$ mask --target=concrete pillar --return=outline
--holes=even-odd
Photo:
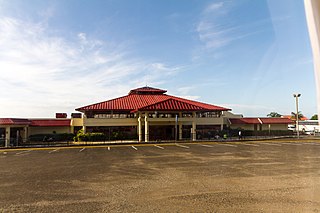
[[[179,140],[182,140],[182,123],[179,123],[179,129],[178,127],[179,131]]]
[[[138,138],[139,142],[142,142],[142,123],[141,118],[142,120],[141,115],[139,112],[138,123]]]
[[[308,27],[310,40],[313,54],[313,61],[315,77],[317,96],[317,101],[318,115],[320,118],[320,24],[319,26],[320,20],[320,1],[318,0],[304,0],[306,18]]]
[[[149,142],[149,127],[147,115],[146,113],[145,118],[145,142]]]
[[[72,133],[73,135],[74,131],[74,125],[73,124],[74,122],[72,117],[70,124],[70,133]]]
[[[10,127],[6,127],[5,142],[5,147],[9,147],[10,143]]]
[[[192,123],[192,132],[191,130],[192,140],[195,141],[196,141],[196,137],[197,139],[196,134],[196,123],[194,120]]]
[[[28,127],[24,127],[23,130],[24,128],[23,142],[27,142],[28,138]]]
[[[83,133],[86,133],[86,124],[85,126],[87,117],[84,113],[83,115],[83,126],[82,127]]]
[[[221,124],[220,129],[222,132],[223,128],[223,124]]]

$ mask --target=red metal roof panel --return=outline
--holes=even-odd
[[[115,110],[122,111],[136,111],[144,109],[147,110],[196,110],[219,111],[226,111],[230,110],[230,109],[213,105],[190,100],[168,95],[159,93],[145,94],[140,94],[130,93],[129,95],[98,103],[78,108],[77,111],[85,112],[86,111],[112,111],[110,110],[117,111]],[[156,89],[152,88],[149,90],[158,90]],[[167,101],[170,99],[172,101]]]
[[[261,120],[263,124],[289,124],[294,123],[293,121],[288,118],[260,118],[260,120]]]
[[[32,122],[28,120],[29,119],[13,118],[0,118],[0,125],[28,125]]]
[[[44,127],[55,126],[70,126],[71,120],[69,119],[31,119],[31,126],[40,126]]]
[[[261,124],[258,118],[231,118],[229,119],[231,123],[232,124]]]

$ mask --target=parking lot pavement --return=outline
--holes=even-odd
[[[265,142],[206,143],[166,144],[142,144],[115,146],[83,147],[61,147],[37,149],[0,150],[0,212],[93,212],[200,212],[320,212],[320,144],[315,142],[306,143],[276,142]]]

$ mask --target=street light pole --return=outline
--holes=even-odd
[[[298,102],[298,98],[302,95],[300,94],[293,94],[294,97],[296,101],[296,126],[297,136],[299,139],[299,117]]]

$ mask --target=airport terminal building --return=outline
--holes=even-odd
[[[75,110],[81,113],[72,113],[71,118],[67,118],[66,113],[57,113],[56,118],[50,119],[34,119],[0,118],[0,135],[6,139],[6,146],[9,146],[9,141],[13,139],[27,141],[29,136],[37,134],[58,133],[75,133],[81,129],[85,132],[96,132],[103,133],[111,139],[116,137],[143,142],[162,140],[194,140],[213,137],[214,133],[227,129],[239,129],[256,131],[271,130],[287,130],[291,120],[286,118],[244,118],[239,115],[235,115],[231,113],[231,109],[227,108],[186,99],[166,94],[166,90],[149,87],[142,87],[130,91],[127,95],[117,98],[81,107]]]

